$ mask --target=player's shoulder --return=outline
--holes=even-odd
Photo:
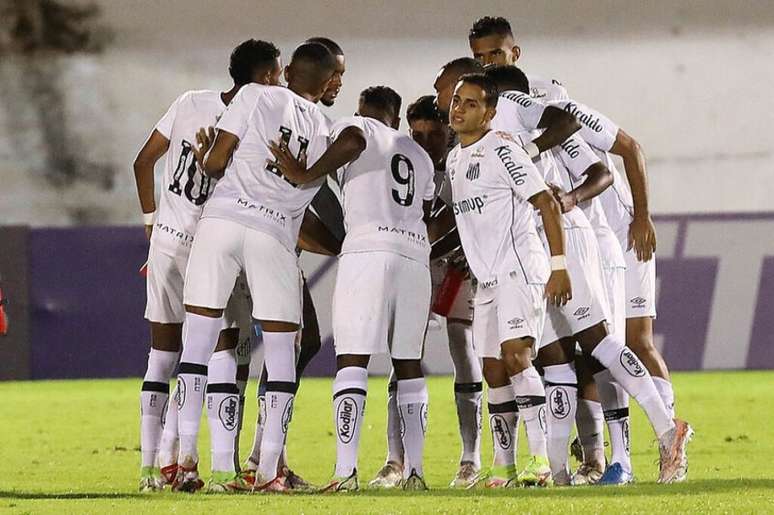
[[[554,78],[545,78],[528,74],[531,96],[545,102],[553,100],[559,100],[569,98],[569,96],[565,87],[560,81]]]
[[[218,104],[222,105],[222,101],[220,92],[215,90],[202,89],[200,90],[191,90],[184,93],[179,99],[180,103],[187,103],[196,107],[208,104]]]
[[[482,142],[483,144],[479,153],[484,156],[505,162],[520,161],[530,161],[529,157],[523,148],[518,136],[511,132],[499,130],[492,130]]]
[[[501,101],[506,105],[517,105],[525,107],[529,107],[541,101],[540,100],[518,90],[508,90],[500,93],[498,101],[498,108]]]

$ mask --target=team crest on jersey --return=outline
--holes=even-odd
[[[471,158],[483,158],[484,156],[484,147],[482,146],[478,146],[471,155]]]
[[[513,143],[518,143],[514,138],[511,133],[503,131],[496,131],[496,134],[502,139],[509,141]]]
[[[470,163],[468,169],[466,173],[466,178],[471,181],[478,179],[480,175],[480,165],[479,161],[474,163]]]

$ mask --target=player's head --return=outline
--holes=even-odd
[[[285,78],[290,89],[297,93],[302,93],[311,97],[314,102],[318,102],[326,90],[330,82],[336,67],[336,60],[332,53],[323,45],[318,43],[302,43],[293,53],[290,64],[285,69]]]
[[[499,65],[495,66],[487,67],[484,74],[495,82],[499,91],[519,91],[528,94],[530,93],[529,84],[529,80],[522,70],[515,66],[509,65]]]
[[[327,48],[334,56],[336,60],[336,68],[330,83],[324,94],[320,101],[324,105],[329,107],[334,104],[343,84],[343,76],[346,70],[345,57],[343,51],[339,45],[331,39],[324,37],[314,37],[306,40],[305,43],[316,43],[321,44]]]
[[[438,110],[435,97],[431,95],[424,95],[408,106],[406,114],[411,136],[428,154],[436,166],[442,165],[447,155],[449,132],[447,122]]]
[[[469,32],[469,44],[474,57],[484,65],[502,65],[515,64],[519,58],[521,51],[515,40],[510,24],[506,18],[486,16],[475,21]]]
[[[483,67],[477,60],[467,57],[461,57],[453,60],[445,64],[439,72],[434,83],[434,88],[437,95],[436,99],[439,110],[446,116],[448,113],[452,95],[455,86],[461,76],[465,74],[474,73],[479,73],[483,71]]]
[[[230,58],[229,73],[236,86],[242,86],[251,82],[270,85],[278,85],[281,72],[280,51],[273,43],[259,40],[250,39],[239,44],[232,52]]]
[[[461,77],[454,90],[451,105],[449,118],[451,127],[460,135],[487,131],[492,118],[495,116],[498,97],[497,87],[493,80],[481,73],[468,74]]]
[[[381,121],[392,128],[397,129],[400,124],[400,112],[402,100],[399,94],[392,89],[386,86],[373,86],[362,91],[359,98],[358,115],[373,118]]]

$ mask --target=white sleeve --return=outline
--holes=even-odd
[[[341,133],[345,128],[352,126],[360,128],[361,130],[365,130],[363,121],[361,117],[350,116],[342,118],[332,123],[330,130],[330,137],[331,141],[335,140]]]
[[[537,129],[546,107],[544,103],[532,98],[529,95],[516,91],[503,92],[500,96],[500,100],[503,105],[498,105],[498,109],[502,111],[502,115],[507,118],[516,117],[516,120],[501,120],[502,124],[492,127],[494,128],[515,131],[513,123],[518,123],[521,127],[519,131],[523,130],[532,131]]]
[[[241,140],[243,139],[247,130],[249,120],[252,115],[258,99],[264,90],[254,87],[248,86],[243,87],[232,100],[217,124],[216,129],[225,131],[235,135]]]
[[[494,152],[495,156],[490,158],[510,189],[519,197],[526,201],[541,191],[549,189],[541,175],[524,150],[516,144],[511,143],[499,144]]]
[[[427,183],[423,197],[423,200],[428,201],[434,200],[435,196],[435,185],[434,178],[435,172],[433,163],[430,157],[422,150],[420,155],[425,158],[421,162],[420,166],[424,166],[426,175],[428,178]]]
[[[578,135],[592,147],[606,152],[610,150],[614,144],[618,133],[619,127],[610,119],[598,111],[573,100],[562,100],[553,104],[574,115],[581,124],[581,128]]]
[[[171,132],[177,112],[177,109],[180,102],[185,95],[184,93],[174,101],[163,116],[156,125],[154,129],[168,139],[171,139]]]
[[[576,135],[573,135],[565,141],[558,147],[555,148],[555,155],[564,166],[568,170],[575,181],[582,181],[588,168],[600,161],[599,157],[593,151],[588,144]]]

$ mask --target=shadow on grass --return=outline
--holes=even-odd
[[[537,489],[512,489],[470,490],[432,489],[426,492],[413,492],[374,490],[367,490],[345,494],[344,497],[374,498],[407,496],[426,497],[489,498],[530,496],[562,498],[598,498],[677,495],[718,494],[735,491],[774,490],[774,479],[708,479],[689,481],[681,484],[663,485],[652,483],[637,484],[626,487],[588,487]],[[17,491],[0,491],[0,499],[33,500],[131,499],[147,499],[177,501],[185,499],[204,498],[217,499],[223,496],[179,495],[169,493],[157,494],[125,493],[90,493],[86,492],[40,493]],[[339,498],[343,496],[335,496],[306,493],[300,493],[287,496],[277,496],[286,499],[297,497]]]

